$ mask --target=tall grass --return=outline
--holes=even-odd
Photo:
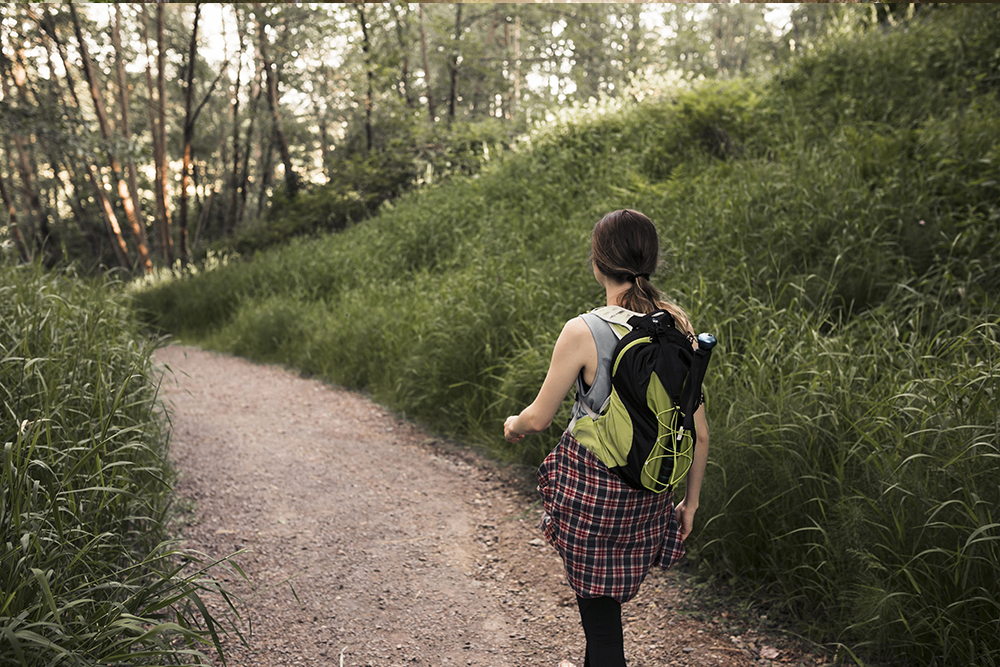
[[[205,572],[211,565],[195,554],[179,552],[166,538],[165,523],[170,506],[173,472],[166,458],[167,436],[157,398],[157,382],[150,356],[156,344],[140,334],[122,300],[109,285],[84,283],[44,273],[32,266],[16,268],[0,265],[0,425],[2,494],[0,500],[0,663],[14,665],[56,665],[163,664],[167,662],[207,662],[203,651],[218,645],[219,623],[208,613],[200,597],[207,591],[220,592]]]
[[[708,573],[768,600],[820,641],[844,645],[861,662],[932,665],[1000,663],[998,492],[997,336],[1000,311],[1000,113],[995,62],[1000,29],[996,6],[939,9],[902,30],[862,34],[832,42],[763,81],[707,85],[663,100],[576,119],[531,136],[530,147],[475,177],[406,196],[363,225],[311,243],[297,243],[212,272],[136,292],[134,304],[148,323],[224,350],[290,365],[372,393],[375,398],[439,430],[526,464],[537,464],[556,440],[555,433],[510,446],[500,438],[502,420],[531,400],[544,376],[561,323],[604,298],[585,265],[590,229],[605,211],[627,206],[645,211],[659,226],[665,261],[653,282],[688,310],[699,330],[713,330],[721,341],[707,389],[714,444],[699,528],[690,546]]]
[[[760,595],[815,626],[840,628],[834,639],[885,663],[988,665],[1000,657],[997,566],[1000,561],[1000,445],[1000,414],[995,397],[1000,387],[1000,317],[995,313],[984,319],[942,312],[936,303],[919,303],[903,319],[882,307],[822,332],[821,323],[797,309],[784,313],[753,303],[736,317],[754,317],[754,326],[726,326],[722,333],[731,344],[718,369],[712,399],[716,405],[713,438],[725,444],[717,452],[705,502],[717,509],[698,548],[716,576],[742,587],[752,575]]]

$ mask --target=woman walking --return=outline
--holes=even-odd
[[[585,667],[623,667],[625,663],[620,604],[634,597],[651,566],[667,568],[684,555],[683,542],[692,530],[708,453],[708,431],[703,404],[694,414],[697,440],[692,464],[687,476],[684,499],[674,508],[672,491],[657,494],[628,486],[572,435],[577,418],[598,413],[611,393],[611,358],[618,340],[609,323],[590,313],[567,321],[555,345],[548,373],[535,400],[519,414],[508,417],[504,425],[505,438],[512,443],[547,429],[569,390],[575,385],[578,393],[571,423],[537,473],[545,510],[541,526],[546,537],[563,558],[568,581],[576,594],[586,641]],[[594,228],[591,253],[594,276],[606,291],[606,305],[623,315],[646,314],[665,309],[696,348],[694,333],[683,310],[664,301],[648,280],[658,265],[659,247],[655,226],[645,215],[629,209],[608,213]]]

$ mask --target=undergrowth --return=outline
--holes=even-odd
[[[42,272],[37,266],[10,267],[0,264],[0,439],[0,536],[0,663],[7,665],[149,665],[183,662],[209,663],[206,651],[219,649],[219,633],[238,628],[206,612],[203,595],[224,593],[208,573],[215,564],[197,554],[179,550],[164,530],[170,508],[173,471],[166,459],[168,436],[158,397],[158,379],[150,357],[157,343],[142,335],[114,285],[84,282]]]

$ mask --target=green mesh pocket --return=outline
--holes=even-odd
[[[693,459],[694,440],[692,431],[682,429],[681,425],[683,416],[679,406],[674,405],[659,379],[658,375],[654,373],[651,377],[647,391],[647,405],[655,412],[658,424],[657,439],[643,465],[641,482],[646,489],[659,493],[676,486],[685,477],[691,466]]]

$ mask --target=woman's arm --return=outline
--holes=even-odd
[[[693,529],[694,516],[699,504],[699,496],[707,465],[709,445],[709,434],[704,404],[694,413],[695,431],[697,435],[692,464],[687,475],[684,499],[677,505],[675,510],[680,528],[682,541],[686,539]]]
[[[504,425],[504,436],[510,442],[518,442],[526,435],[540,432],[549,427],[559,407],[574,383],[578,375],[591,359],[596,364],[596,346],[588,326],[582,318],[574,318],[566,323],[556,343],[546,377],[535,400],[519,414],[508,417]]]

